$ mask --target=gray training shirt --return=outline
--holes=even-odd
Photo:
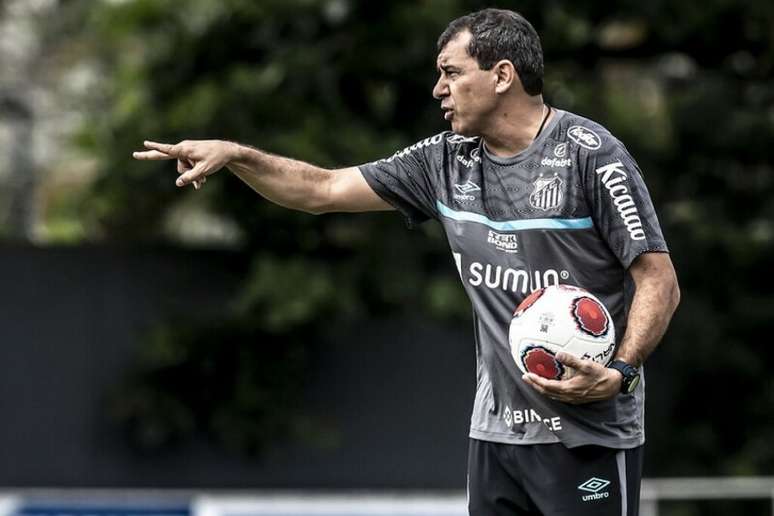
[[[644,380],[631,395],[619,395],[610,400],[574,405],[548,399],[525,383],[509,349],[508,330],[513,311],[532,290],[558,283],[581,286],[600,298],[614,317],[617,341],[623,336],[634,287],[627,267],[643,252],[668,252],[640,170],[623,145],[601,125],[572,113],[558,110],[538,138],[520,154],[505,158],[490,155],[480,138],[469,138],[445,132],[419,142],[389,157],[360,167],[363,176],[374,191],[406,216],[410,226],[434,218],[443,224],[460,277],[473,306],[477,367],[477,386],[471,421],[470,438],[513,444],[563,443],[569,447],[592,444],[616,448],[631,448],[644,443]]]

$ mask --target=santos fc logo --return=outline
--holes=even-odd
[[[555,209],[561,205],[564,198],[563,189],[563,182],[558,176],[558,174],[555,174],[551,177],[544,178],[542,175],[534,182],[534,190],[529,199],[530,205],[535,208],[544,211]]]

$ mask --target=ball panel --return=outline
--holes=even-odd
[[[595,337],[600,337],[605,335],[608,331],[609,323],[605,308],[596,300],[586,296],[574,299],[573,304],[573,308],[572,313],[581,331]]]
[[[521,355],[522,369],[548,379],[560,380],[564,375],[565,369],[563,364],[557,361],[555,357],[555,353],[545,347],[537,345],[530,345],[523,348]]]
[[[514,312],[514,317],[517,317],[521,315],[529,308],[544,294],[545,288],[541,288],[533,292],[522,301],[518,306]]]

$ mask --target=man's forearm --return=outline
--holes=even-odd
[[[627,328],[615,357],[617,359],[638,367],[643,364],[647,357],[654,351],[666,330],[680,299],[676,278],[671,270],[655,275],[650,275],[638,281],[629,314]]]
[[[226,167],[259,194],[271,201],[285,207],[313,213],[320,213],[327,201],[331,171],[300,161],[273,155],[245,145],[231,143],[230,158]]]

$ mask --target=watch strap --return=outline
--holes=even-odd
[[[630,394],[635,390],[640,379],[640,374],[637,368],[621,360],[614,360],[607,366],[618,371],[623,375],[621,387],[621,393]]]

